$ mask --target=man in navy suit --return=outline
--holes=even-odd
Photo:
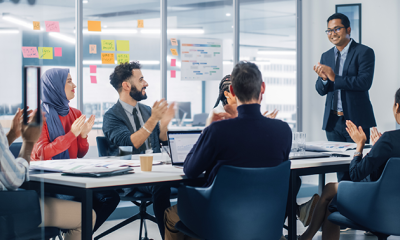
[[[358,126],[361,126],[367,137],[367,142],[369,141],[370,133],[369,128],[376,126],[373,110],[369,97],[368,91],[371,87],[373,79],[375,59],[374,52],[371,48],[355,42],[350,36],[351,29],[349,19],[344,14],[336,13],[328,18],[328,28],[326,31],[328,38],[335,46],[326,52],[322,54],[320,63],[314,66],[314,71],[319,75],[315,86],[318,93],[322,96],[327,95],[326,100],[323,123],[323,128],[326,132],[327,139],[330,141],[353,142],[346,130],[345,120],[350,120]]]

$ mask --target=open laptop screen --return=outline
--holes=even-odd
[[[172,164],[176,164],[181,165],[183,164],[189,152],[197,141],[201,133],[201,131],[169,131],[168,134],[168,140],[170,149],[171,157]]]

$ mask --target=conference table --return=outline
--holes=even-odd
[[[54,194],[62,194],[74,196],[80,198],[82,203],[82,239],[92,239],[92,198],[93,192],[116,189],[123,187],[133,187],[160,184],[165,185],[172,185],[180,182],[187,183],[193,181],[186,178],[181,167],[177,167],[170,165],[154,165],[152,172],[142,172],[139,167],[134,168],[134,174],[131,174],[102,178],[76,177],[72,176],[62,176],[61,173],[42,173],[30,175],[30,182],[24,183],[24,188],[32,189]],[[354,151],[348,151],[344,152],[351,157],[339,157],[317,158],[291,160],[291,174],[289,196],[288,200],[290,204],[288,211],[288,232],[289,240],[297,239],[296,216],[296,196],[295,189],[290,186],[296,186],[296,180],[297,176],[301,176],[319,174],[319,191],[321,192],[325,183],[325,174],[335,172],[347,171]]]

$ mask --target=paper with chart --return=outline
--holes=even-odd
[[[343,152],[349,150],[355,149],[357,146],[358,145],[354,143],[338,142],[312,142],[310,143],[306,143],[306,151],[328,152]]]
[[[222,70],[223,66],[222,45],[222,40],[216,39],[181,39],[180,43],[181,59],[181,80],[199,80],[203,81],[208,80],[220,80],[223,76]]]

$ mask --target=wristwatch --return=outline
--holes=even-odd
[[[356,152],[355,151],[354,156],[362,156],[362,152]]]

